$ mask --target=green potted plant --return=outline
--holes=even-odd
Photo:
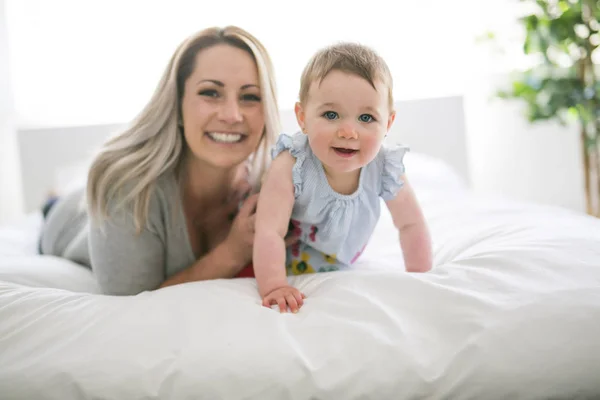
[[[576,122],[579,126],[585,180],[586,206],[588,214],[600,217],[600,67],[600,21],[600,0],[519,0],[529,11],[519,21],[525,32],[523,47],[525,54],[534,60],[534,66],[527,70],[515,73],[509,88],[501,91],[497,94],[504,99],[518,99],[526,103],[526,114],[529,121],[555,120],[563,124]]]

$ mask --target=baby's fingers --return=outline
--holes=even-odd
[[[292,312],[293,313],[297,313],[299,309],[299,305],[294,295],[292,294],[288,294],[286,297],[287,304],[288,304],[290,309]]]
[[[287,305],[286,300],[284,297],[280,297],[276,299],[278,306],[279,304],[280,312],[282,313],[286,313],[287,311]]]
[[[297,290],[286,290],[284,291],[278,291],[278,293],[268,295],[264,298],[262,303],[264,307],[271,308],[272,304],[277,304],[281,313],[286,313],[288,310],[288,306],[293,313],[297,313],[304,303],[303,299],[306,298],[304,294]]]
[[[298,291],[295,291],[293,294],[296,301],[299,307],[301,307],[302,306],[304,302],[303,300],[305,297],[306,296],[302,293]]]
[[[262,305],[265,307],[270,308],[272,303],[271,299],[269,297],[265,297],[262,302]]]
[[[262,303],[264,307],[271,308],[272,304],[276,304],[280,307],[279,308],[282,313],[287,311],[287,306],[286,302],[285,297],[281,296],[275,296],[269,295],[264,298]]]

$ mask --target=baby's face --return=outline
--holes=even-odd
[[[342,173],[358,170],[374,159],[394,118],[388,106],[388,88],[380,82],[375,83],[376,90],[367,80],[355,75],[335,70],[327,75],[321,82],[312,82],[305,105],[297,105],[297,114],[300,125],[308,136],[312,151],[323,164],[326,170],[331,173]]]

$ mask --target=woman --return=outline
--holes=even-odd
[[[42,253],[63,257],[91,267],[103,292],[107,294],[128,295],[180,283],[237,276],[251,260],[257,190],[268,161],[268,152],[278,132],[279,124],[273,69],[268,53],[258,40],[240,28],[230,26],[223,29],[213,28],[207,29],[185,40],[174,53],[151,100],[129,128],[106,143],[93,162],[88,175],[87,192],[73,193],[57,202],[48,213],[40,244]]]

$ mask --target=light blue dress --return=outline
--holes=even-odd
[[[402,146],[382,147],[374,160],[361,169],[358,189],[352,194],[346,195],[335,192],[329,185],[322,164],[312,151],[305,134],[299,132],[293,135],[281,134],[271,154],[273,158],[283,151],[289,151],[296,160],[292,173],[295,201],[291,215],[290,230],[301,238],[296,245],[288,247],[286,263],[288,275],[296,275],[305,273],[333,271],[350,267],[360,256],[368,243],[380,216],[380,198],[387,200],[394,198],[403,185],[402,176],[405,170],[402,159],[409,148]]]

